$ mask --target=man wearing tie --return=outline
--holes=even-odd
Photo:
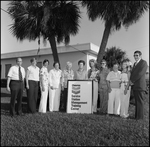
[[[130,85],[132,85],[134,97],[135,97],[135,118],[136,120],[143,119],[144,117],[144,109],[143,104],[145,95],[146,87],[146,81],[145,77],[146,71],[148,66],[146,61],[141,58],[142,54],[140,51],[135,51],[134,53],[134,57],[136,62],[134,64],[133,68],[131,72],[130,81]]]
[[[13,66],[9,69],[7,83],[7,89],[10,93],[11,92],[10,109],[10,115],[13,117],[15,114],[15,101],[17,97],[17,115],[22,115],[22,101],[23,91],[23,87],[25,75],[25,71],[23,67],[21,66],[22,64],[22,60],[21,58],[17,58],[16,61],[16,65]]]

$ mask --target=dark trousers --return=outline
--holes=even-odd
[[[38,81],[34,81],[30,80],[28,81],[29,83],[29,89],[27,91],[27,101],[28,109],[28,113],[35,113],[36,111],[36,107],[38,95],[39,86],[39,82]]]
[[[67,107],[67,100],[68,88],[64,88],[63,97],[63,104],[64,110],[66,113]]]
[[[143,91],[137,90],[133,90],[133,92],[135,99],[135,119],[143,119],[144,117],[144,102],[145,92]]]
[[[22,112],[22,103],[23,89],[23,82],[15,80],[11,80],[10,85],[11,94],[10,107],[10,115],[15,115],[15,102],[17,97],[17,106],[16,111],[17,109],[17,113],[19,116]]]

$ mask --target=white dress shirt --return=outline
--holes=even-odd
[[[138,64],[141,59],[141,57],[139,60],[135,62],[135,66]]]
[[[19,66],[17,65],[12,66],[9,70],[8,75],[8,77],[11,77],[11,80],[19,80]],[[25,77],[25,70],[22,66],[21,69],[21,70],[23,81]]]
[[[59,87],[61,83],[62,71],[61,70],[51,69],[49,72],[49,82],[50,86],[53,86],[53,88],[59,88]]]
[[[40,71],[39,67],[35,66],[37,67],[35,67],[31,65],[31,67],[30,65],[27,69],[29,70],[28,80],[39,81],[39,71]]]

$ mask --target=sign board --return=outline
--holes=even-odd
[[[68,80],[68,90],[67,107],[67,113],[92,113],[92,101],[93,97],[92,99],[93,93],[93,82],[90,80]]]

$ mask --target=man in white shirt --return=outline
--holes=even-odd
[[[30,60],[31,64],[28,68],[27,66],[26,78],[26,82],[27,94],[27,101],[28,109],[28,113],[35,113],[37,112],[36,107],[38,95],[39,87],[39,71],[40,71],[39,67],[36,66],[37,62],[36,58],[33,58]]]
[[[9,69],[7,83],[7,89],[10,93],[11,92],[10,109],[10,115],[13,117],[15,114],[15,101],[17,97],[17,115],[22,115],[22,104],[23,88],[25,75],[25,71],[23,67],[21,66],[22,64],[22,60],[21,58],[17,58],[16,61],[17,64],[13,66]]]

